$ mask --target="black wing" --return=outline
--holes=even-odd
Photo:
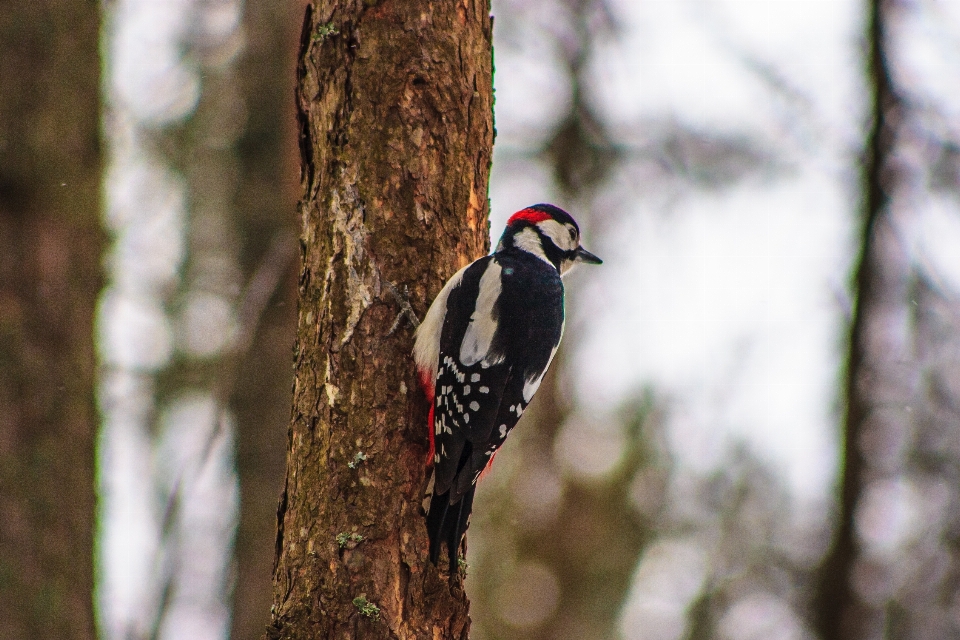
[[[463,534],[466,530],[477,479],[522,415],[552,358],[561,335],[563,323],[563,291],[559,275],[553,267],[528,254],[518,256],[497,254],[477,261],[465,271],[460,285],[450,293],[440,341],[440,352],[435,390],[434,429],[435,446],[433,491],[428,512],[428,529],[431,539],[431,559],[436,563],[441,539],[447,542],[452,566]],[[490,340],[473,340],[480,346],[465,358],[460,357],[470,350],[464,344],[485,331]],[[492,309],[483,306],[493,299],[498,301]],[[482,330],[468,332],[471,322]],[[495,283],[499,291],[487,290]]]

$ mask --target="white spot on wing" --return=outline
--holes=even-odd
[[[499,428],[500,436],[501,438],[505,438],[506,436],[507,429],[505,424],[501,424]]]
[[[471,382],[479,382],[481,378],[480,374],[479,373],[475,373],[471,375]]]
[[[485,367],[502,362],[502,356],[497,357],[490,353],[491,346],[497,327],[497,323],[493,316],[494,308],[501,291],[501,268],[495,259],[491,259],[480,280],[479,291],[475,309],[472,315],[462,342],[459,357],[460,362],[464,365],[471,366],[482,360]],[[458,380],[462,383],[464,376],[460,373]]]
[[[489,391],[489,387],[485,386],[480,386],[478,390],[481,394],[488,394],[490,390]]]
[[[475,401],[472,401],[469,406],[472,411],[479,411],[480,407],[479,403]]]
[[[463,390],[463,394],[465,395],[469,395],[471,390],[471,389],[470,385],[465,385]]]

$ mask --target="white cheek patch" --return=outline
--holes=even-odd
[[[551,239],[558,248],[564,251],[571,251],[575,249],[579,246],[579,241],[577,237],[575,228],[571,225],[567,224],[562,224],[554,220],[546,220],[537,224],[543,234]]]
[[[534,255],[547,263],[552,265],[546,256],[541,245],[541,240],[539,235],[530,227],[524,229],[514,236],[514,245],[523,250]]]
[[[459,359],[464,366],[471,366],[482,360],[484,366],[490,366],[502,362],[502,356],[495,358],[489,353],[497,327],[497,323],[493,316],[495,305],[500,295],[501,289],[501,277],[502,267],[494,260],[490,260],[480,280],[477,302],[461,344]]]

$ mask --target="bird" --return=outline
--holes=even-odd
[[[493,458],[531,401],[557,351],[564,328],[564,277],[577,263],[602,264],[602,260],[582,247],[580,227],[569,213],[551,204],[535,204],[512,214],[493,253],[476,260],[454,274],[437,295],[416,332],[413,356],[419,378],[430,405],[428,423],[430,476],[423,501],[432,563],[438,565],[442,543],[446,543],[451,573],[458,565],[459,547],[469,524],[478,477],[491,465]]]

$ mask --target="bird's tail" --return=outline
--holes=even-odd
[[[430,541],[430,558],[435,566],[438,561],[440,552],[441,542],[446,542],[447,546],[451,572],[455,571],[458,566],[458,554],[460,543],[468,527],[475,491],[475,486],[471,485],[467,492],[463,494],[456,503],[450,504],[450,491],[440,494],[434,494],[430,499],[430,504],[427,516],[427,528]]]

